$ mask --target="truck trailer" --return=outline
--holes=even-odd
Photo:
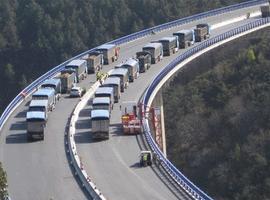
[[[48,108],[51,112],[55,106],[55,93],[54,89],[48,88],[41,88],[39,89],[35,92],[32,94],[32,100],[47,100],[48,102]]]
[[[264,5],[260,7],[261,10],[261,14],[263,18],[270,17],[270,6],[268,5]]]
[[[75,71],[76,70],[64,70],[60,72],[62,73],[56,78],[59,78],[61,82],[61,92],[64,93],[69,93],[75,82],[76,83],[77,81]]]
[[[110,113],[111,113],[112,105],[110,101],[110,98],[108,97],[97,97],[93,99],[92,104],[92,110],[108,110],[109,112]]]
[[[79,59],[75,59],[68,63],[65,67],[65,69],[70,69],[75,71],[77,81],[78,83],[80,79],[82,79],[86,78],[87,74],[87,62],[85,60]]]
[[[57,100],[59,100],[61,96],[61,80],[58,78],[51,78],[53,79],[48,79],[44,81],[41,85],[41,88],[50,88],[55,90],[55,96]]]
[[[121,66],[121,68],[125,68],[128,69],[129,82],[134,82],[134,80],[138,78],[139,74],[139,63],[137,59],[130,58],[124,62]]]
[[[45,118],[47,121],[48,117],[48,113],[50,110],[48,104],[48,100],[31,100],[30,104],[29,105],[28,112],[36,112],[34,111],[40,112],[44,112],[45,114]]]
[[[178,36],[179,46],[179,48],[186,48],[194,44],[195,43],[195,39],[194,30],[183,30],[173,33],[174,36]]]
[[[112,87],[100,87],[96,90],[95,95],[95,97],[109,97],[110,99],[111,105],[112,103],[112,107],[113,109],[114,97],[114,92]]]
[[[46,121],[45,112],[35,111],[30,111],[32,112],[27,112],[26,120],[27,126],[27,138],[28,140],[39,139],[44,140],[44,130],[46,125]]]
[[[112,87],[114,91],[114,101],[115,103],[119,102],[121,91],[121,79],[118,77],[111,77],[107,78],[101,86],[102,87]]]
[[[160,61],[163,57],[163,48],[161,43],[150,43],[146,45],[145,45],[142,50],[145,52],[146,52],[150,53],[151,57],[151,64],[154,64]]]
[[[96,51],[95,51],[93,52],[92,52],[82,57],[83,60],[86,60],[87,64],[87,70],[88,74],[96,73],[96,72],[101,70],[102,68],[103,58],[103,54]]]
[[[149,69],[151,65],[151,54],[147,52],[141,51],[142,52],[137,52],[136,55],[137,58],[139,63],[139,72],[142,73]]]
[[[209,38],[210,36],[210,26],[207,24],[198,24],[194,30],[195,38],[195,42],[200,42],[204,40]]]
[[[102,52],[104,61],[104,64],[111,64],[111,63],[116,61],[119,57],[120,49],[120,47],[113,44],[106,44],[102,45],[98,47],[97,46],[97,51],[98,51]]]
[[[176,36],[172,36],[174,37],[165,37],[161,38],[158,42],[160,42],[162,44],[163,50],[163,55],[166,56],[170,56],[170,55],[175,53],[177,52],[179,47],[178,40],[177,41],[178,37]]]
[[[91,113],[91,125],[92,129],[91,130],[92,134],[92,138],[95,139],[109,139],[109,131],[110,119],[110,115],[108,110],[92,110]]]
[[[129,82],[128,71],[128,69],[122,68],[118,68],[113,70],[112,71],[109,75],[109,77],[119,77],[120,79],[121,88],[121,92],[124,92],[124,88],[125,90],[128,86]]]

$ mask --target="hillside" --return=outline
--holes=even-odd
[[[90,48],[115,38],[149,27],[196,13],[231,4],[245,0],[202,0],[162,0],[158,1],[142,0],[79,0],[75,1],[67,0],[4,0],[0,0],[0,10],[1,14],[0,21],[0,84],[8,86],[8,90],[1,90],[0,99],[0,113],[17,93],[28,84],[49,69],[76,54]]]
[[[270,175],[269,171],[270,163],[270,128],[269,124],[270,114],[270,44],[269,29],[262,32],[256,33],[245,39],[234,43],[229,51],[225,47],[215,51],[220,59],[213,57],[203,57],[208,62],[197,61],[195,64],[202,68],[209,64],[211,69],[189,80],[181,80],[185,73],[180,73],[170,84],[164,93],[166,134],[167,138],[168,156],[179,169],[214,199],[229,200],[252,200],[256,199],[265,200],[270,198]]]

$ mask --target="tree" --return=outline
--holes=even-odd
[[[8,195],[7,188],[7,177],[6,173],[3,169],[2,167],[2,163],[0,161],[0,198],[1,200]]]

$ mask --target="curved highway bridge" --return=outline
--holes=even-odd
[[[167,199],[194,199],[185,191],[163,172],[155,168],[137,168],[139,151],[144,148],[144,142],[140,136],[123,136],[119,128],[120,122],[120,106],[122,101],[138,101],[155,76],[169,63],[176,58],[190,49],[184,49],[169,57],[165,57],[162,61],[154,65],[145,73],[141,74],[135,82],[130,84],[127,90],[122,95],[119,103],[115,104],[111,119],[110,134],[110,139],[106,141],[95,142],[91,140],[90,114],[90,105],[86,105],[80,113],[76,126],[75,140],[78,152],[86,170],[93,181],[107,199],[127,200],[148,199],[162,200]],[[12,199],[28,200],[33,199],[47,200],[52,199],[68,199],[92,199],[84,189],[74,172],[74,168],[70,164],[71,160],[68,152],[66,133],[68,129],[70,117],[74,108],[79,100],[64,95],[56,105],[55,110],[49,114],[49,119],[46,128],[45,141],[27,142],[25,118],[30,98],[26,98],[12,113],[7,119],[1,131],[0,144],[0,160],[8,174],[9,192]],[[121,44],[120,59],[115,63],[104,67],[104,71],[109,71],[117,64],[130,57],[134,56],[136,52],[141,50],[145,43],[170,35],[174,32],[183,29],[192,29],[197,23],[206,22],[215,27],[212,31],[211,38],[235,28],[258,20],[261,16],[246,18],[247,14],[258,11],[261,4],[266,1],[255,1],[254,5],[231,11],[220,11],[214,15],[193,21],[158,32],[154,35],[150,34],[136,40]],[[78,85],[89,88],[94,84],[96,75],[90,75]]]

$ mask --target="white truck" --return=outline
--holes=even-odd
[[[111,77],[107,78],[101,86],[102,87],[112,87],[114,91],[114,101],[115,103],[119,102],[121,91],[121,79],[118,77]]]
[[[44,81],[41,85],[41,88],[50,88],[55,90],[55,96],[57,100],[59,100],[61,96],[61,80],[58,78],[51,78],[53,79],[48,79]]]
[[[114,98],[114,92],[112,87],[100,87],[96,90],[95,95],[95,97],[106,97],[110,98],[110,101],[112,105],[112,109],[113,108]]]
[[[92,104],[92,110],[109,110],[110,114],[111,113],[112,105],[110,101],[110,98],[108,97],[97,97],[93,99]]]
[[[47,100],[48,102],[48,109],[52,111],[54,109],[55,105],[55,90],[50,88],[41,88],[39,89],[35,92],[32,94],[32,100]]]
[[[91,113],[91,126],[92,138],[95,139],[109,139],[109,131],[110,119],[110,115],[108,110],[92,110]]]
[[[121,88],[121,92],[124,92],[124,88],[125,90],[128,86],[129,82],[128,71],[128,69],[122,68],[116,68],[118,69],[114,69],[109,75],[109,77],[119,77],[120,79]]]
[[[48,100],[31,100],[31,101],[29,105],[28,112],[44,112],[45,114],[45,118],[47,121],[48,115],[49,110],[50,112],[48,104]]]
[[[32,112],[27,112],[26,120],[27,126],[27,138],[28,140],[39,139],[44,140],[44,130],[46,125],[46,121],[45,112],[35,111],[30,111]]]

